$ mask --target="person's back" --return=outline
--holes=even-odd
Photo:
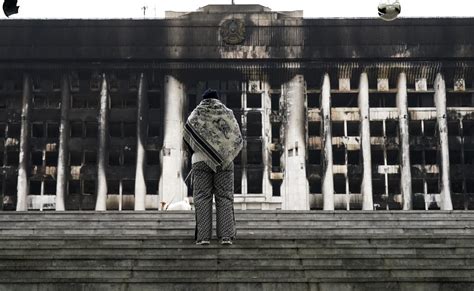
[[[195,238],[197,244],[209,244],[212,234],[212,207],[213,195],[215,195],[216,206],[217,236],[223,244],[231,244],[236,234],[233,201],[234,184],[233,161],[242,148],[242,138],[239,126],[232,111],[218,100],[217,91],[207,90],[203,95],[203,100],[189,116],[184,131],[184,139],[194,152],[192,156],[192,179],[194,202],[196,213],[196,227]]]

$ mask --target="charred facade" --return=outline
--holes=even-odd
[[[0,172],[1,210],[130,210],[159,209],[162,202],[177,201],[192,194],[185,180],[190,168],[190,159],[183,148],[182,129],[187,116],[200,101],[201,93],[207,88],[217,89],[222,101],[235,112],[245,138],[244,148],[235,161],[235,203],[239,209],[344,209],[351,210],[474,209],[474,40],[468,37],[474,28],[474,19],[400,19],[388,23],[375,19],[304,19],[301,11],[275,12],[259,5],[210,5],[189,13],[169,12],[164,20],[9,20],[0,22]]]

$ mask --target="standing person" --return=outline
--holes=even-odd
[[[222,245],[231,245],[236,233],[233,201],[234,183],[233,161],[242,148],[243,142],[239,126],[233,112],[218,100],[218,96],[215,90],[208,89],[204,92],[202,101],[192,112],[187,120],[184,130],[184,139],[194,152],[192,156],[192,183],[196,217],[195,239],[197,245],[209,245],[212,234],[212,211],[213,195],[215,195],[216,209],[216,224],[217,236]]]

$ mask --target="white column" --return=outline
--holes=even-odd
[[[403,200],[403,210],[412,210],[413,206],[412,197],[412,185],[409,143],[409,129],[407,97],[407,86],[406,75],[403,71],[399,76],[398,83],[398,89],[396,97],[399,117],[399,129],[400,151],[400,187]]]
[[[440,167],[440,188],[441,204],[440,206],[441,210],[451,210],[453,209],[451,197],[450,180],[449,148],[448,137],[447,115],[446,100],[446,91],[445,82],[442,75],[438,73],[435,80],[434,87],[435,92],[434,97],[439,135],[440,153],[441,159],[439,167]]]
[[[146,188],[145,176],[146,158],[146,152],[145,148],[146,144],[148,117],[147,83],[146,77],[143,72],[140,76],[138,91],[137,123],[137,148],[136,165],[135,188],[135,197],[134,210],[145,210],[147,189]]]
[[[17,204],[16,211],[27,211],[27,197],[29,193],[29,179],[28,175],[29,171],[29,161],[30,153],[29,149],[30,135],[30,118],[32,94],[32,84],[31,77],[26,73],[23,78],[22,110],[21,113],[21,127],[19,160],[18,173],[18,182],[17,186],[18,190],[17,197]]]
[[[358,102],[360,113],[360,131],[361,137],[360,144],[362,155],[362,162],[363,170],[361,190],[362,198],[362,210],[373,210],[372,184],[371,157],[370,130],[369,103],[369,90],[367,73],[363,72],[360,77],[359,88]]]
[[[320,110],[322,134],[321,147],[322,145],[322,184],[323,206],[323,210],[334,210],[334,193],[333,170],[332,136],[331,123],[331,109],[330,86],[330,81],[329,76],[326,72],[324,76],[321,93],[321,99]]]
[[[185,123],[184,114],[184,106],[186,98],[185,87],[179,80],[172,76],[166,75],[164,81],[164,134],[163,147],[161,153],[162,168],[159,186],[159,193],[161,202],[169,203],[179,201],[185,198],[187,194],[187,187],[182,176],[184,161],[183,138],[183,128]]]
[[[109,97],[107,81],[105,73],[102,76],[100,96],[99,128],[99,141],[98,145],[97,166],[97,181],[98,185],[97,190],[96,211],[106,211],[107,189],[107,183],[106,170],[108,163],[108,148],[108,137],[109,101]]]
[[[287,210],[309,210],[309,186],[306,174],[306,164],[305,119],[306,115],[305,100],[305,83],[303,75],[297,75],[283,86],[284,96],[286,104],[286,116],[284,148],[285,151],[284,156],[284,178],[282,184],[282,209]]]
[[[70,132],[69,120],[70,102],[71,98],[69,80],[69,75],[63,74],[61,82],[61,92],[62,96],[61,101],[61,110],[60,131],[58,157],[57,177],[56,196],[56,211],[65,211],[65,201],[64,201],[67,190],[68,176],[68,165],[69,151],[68,147]]]
[[[271,143],[271,123],[270,119],[271,111],[271,98],[269,90],[270,90],[270,84],[267,82],[262,82],[263,95],[262,98],[262,114],[263,136],[263,142],[262,146],[263,150],[263,173],[262,190],[265,196],[267,201],[271,201],[272,197],[272,185],[270,181],[270,175],[272,168],[271,155],[271,151],[270,147]]]

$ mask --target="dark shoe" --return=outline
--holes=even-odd
[[[223,237],[225,238],[222,238],[220,242],[222,246],[223,245],[232,245],[232,243],[233,243],[231,238],[227,237]]]
[[[196,245],[209,245],[210,243],[210,241],[208,240],[198,240],[197,242],[196,240]]]

